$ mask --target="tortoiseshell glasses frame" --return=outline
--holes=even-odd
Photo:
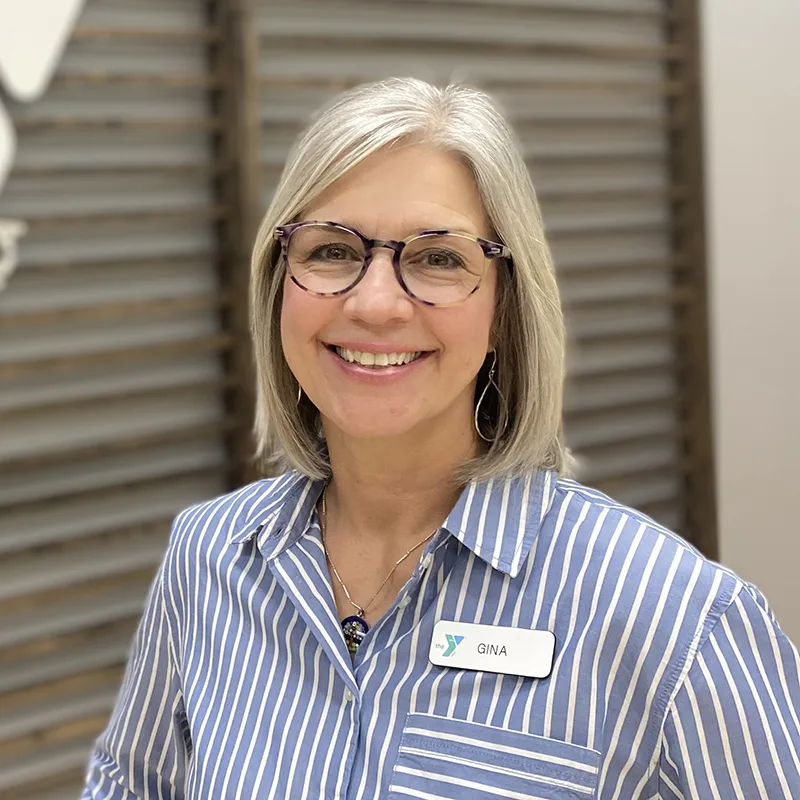
[[[385,248],[392,250],[392,262],[396,279],[406,294],[418,302],[430,307],[445,307],[459,305],[468,299],[480,286],[491,261],[495,259],[506,259],[511,266],[511,254],[509,248],[503,244],[467,234],[443,229],[426,230],[408,237],[401,241],[391,240],[370,239],[356,229],[340,223],[331,221],[305,221],[277,227],[274,232],[275,239],[280,243],[284,260],[291,280],[301,289],[311,294],[321,297],[332,297],[344,295],[353,289],[365,276],[374,256],[374,249]],[[443,236],[452,236],[477,244],[484,255],[484,263],[482,271],[477,277],[475,285],[471,287],[465,296],[453,301],[445,302],[434,302],[419,296],[410,288],[403,274],[402,261],[402,253],[410,243],[423,239]],[[346,287],[330,292],[320,292],[305,286],[293,271],[289,251],[290,240],[296,231],[313,227],[325,227],[338,230],[355,237],[361,242],[364,251],[362,268]]]

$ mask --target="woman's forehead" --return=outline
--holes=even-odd
[[[479,235],[487,235],[486,215],[480,195],[469,170],[457,157],[443,151],[420,145],[380,151],[370,156],[324,190],[302,214],[303,219],[332,220],[358,228],[368,235],[386,236],[385,228],[402,229],[404,237],[423,230],[443,228]],[[382,229],[383,233],[373,233],[365,228]]]

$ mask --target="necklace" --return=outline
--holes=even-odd
[[[332,570],[348,601],[356,609],[356,614],[347,617],[340,622],[348,651],[353,657],[370,628],[365,619],[365,614],[378,597],[401,563],[412,553],[432,538],[438,530],[436,529],[406,552],[401,558],[397,560],[387,576],[375,593],[365,606],[358,605],[352,598],[328,552],[326,542],[326,533],[327,515],[326,502],[327,484],[322,494],[320,524],[323,549]]]

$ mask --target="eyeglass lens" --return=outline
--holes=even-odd
[[[434,235],[424,234],[407,242],[401,253],[400,270],[409,292],[421,300],[435,304],[453,303],[466,299],[479,283],[486,267],[486,257],[480,245],[471,239],[455,234]],[[366,254],[364,243],[354,234],[338,227],[320,224],[304,226],[293,231],[287,245],[288,265],[293,277],[305,289],[318,294],[333,294],[347,290],[357,279],[362,269]]]

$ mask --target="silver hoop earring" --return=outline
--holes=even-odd
[[[494,443],[506,432],[508,416],[507,411],[507,402],[494,378],[497,362],[497,355],[496,350],[492,351],[493,359],[489,372],[487,382],[482,391],[475,409],[474,416],[474,426],[476,431],[480,438],[489,443]],[[498,405],[503,407],[503,412],[498,414],[498,421],[502,419],[502,427],[498,429],[493,437],[486,437],[480,429],[479,421],[480,409],[490,385],[493,386],[498,396]]]
[[[301,401],[302,395],[302,388],[298,382],[298,387],[296,405],[299,406]]]

